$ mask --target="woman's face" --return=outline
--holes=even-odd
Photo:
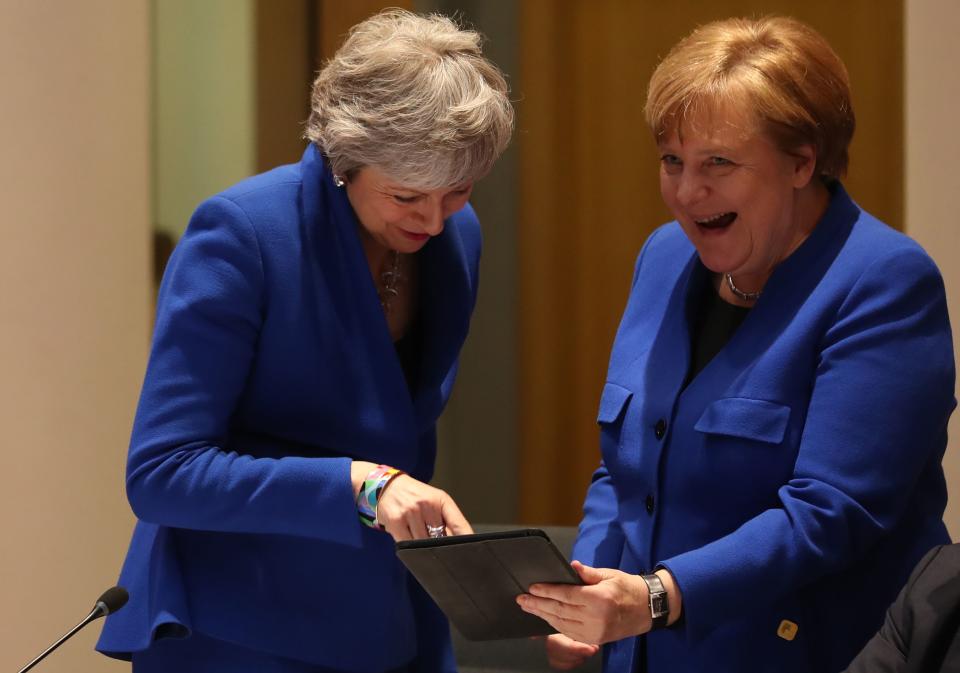
[[[762,133],[750,130],[758,126],[745,116],[719,111],[700,114],[683,123],[680,136],[675,127],[658,145],[661,157],[660,182],[662,197],[697,250],[704,265],[715,273],[732,273],[740,287],[752,291],[761,287],[775,266],[799,246],[817,223],[807,221],[810,209],[799,207],[799,192],[809,186],[815,165],[815,153],[812,147],[800,148],[794,155],[781,151]]]
[[[442,189],[424,190],[411,188],[393,180],[376,167],[364,167],[356,172],[346,184],[348,198],[362,227],[374,240],[385,248],[404,253],[413,253],[421,249],[431,237],[439,235],[443,230],[445,219],[465,206],[472,190],[472,183]]]

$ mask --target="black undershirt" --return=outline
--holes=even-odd
[[[422,354],[422,331],[419,316],[412,323],[403,337],[394,342],[394,346],[409,389],[412,396],[416,390],[419,382],[419,373]]]
[[[713,283],[708,279],[702,285],[699,295],[694,301],[690,315],[691,333],[691,363],[685,385],[698,375],[726,344],[748,315],[751,308],[738,306],[728,303],[720,297]]]

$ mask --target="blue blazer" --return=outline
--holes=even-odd
[[[386,463],[428,482],[435,462],[435,423],[448,398],[476,296],[481,239],[478,221],[469,205],[453,216],[419,254],[422,355],[417,388],[411,395],[388,330],[345,192],[335,187],[321,154],[311,144],[300,162],[248,179],[201,204],[170,261],[160,291],[154,341],[132,435],[127,471],[127,493],[138,521],[119,582],[130,591],[130,605],[107,620],[97,649],[120,658],[148,647],[157,635],[198,632],[255,649],[342,671],[382,671],[413,661],[416,671],[454,670],[446,621],[396,559],[392,538],[359,523],[350,477],[351,458]]]
[[[827,673],[844,668],[882,622],[884,612],[917,562],[930,547],[949,541],[942,519],[947,492],[941,466],[948,418],[955,405],[952,343],[943,284],[936,266],[917,244],[864,213],[837,184],[826,214],[804,244],[776,268],[754,308],[718,355],[684,388],[690,361],[689,302],[710,276],[677,222],[662,227],[649,238],[638,258],[631,293],[614,344],[599,410],[602,462],[589,489],[574,556],[587,564],[638,573],[662,565],[674,575],[684,598],[681,625],[645,636],[649,673],[774,671]],[[606,648],[606,671],[630,671],[638,639],[625,639]]]

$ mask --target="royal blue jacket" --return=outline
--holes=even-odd
[[[130,604],[107,621],[97,649],[122,658],[147,647],[158,634],[197,632],[266,652],[342,671],[383,671],[412,662],[415,671],[453,671],[447,622],[397,560],[391,536],[360,524],[351,488],[350,459],[390,464],[428,482],[435,459],[435,423],[448,398],[476,296],[480,238],[479,224],[469,205],[448,219],[443,232],[419,252],[422,347],[417,389],[411,394],[395,350],[363,252],[355,218],[343,189],[335,187],[321,154],[311,144],[300,162],[248,179],[200,205],[170,261],[160,291],[154,340],[132,435],[127,470],[127,493],[138,521],[119,582],[130,590]]]
[[[949,416],[954,407],[954,364],[943,282],[935,265],[918,245],[865,213],[836,184],[827,212],[808,239],[773,272],[754,308],[717,356],[684,387],[690,363],[690,299],[698,296],[709,275],[677,222],[662,227],[649,238],[638,258],[630,297],[615,340],[599,410],[602,462],[589,489],[574,557],[587,564],[638,573],[663,565],[674,575],[684,599],[680,624],[645,636],[649,673],[749,673],[755,671],[827,673],[842,670],[882,623],[884,612],[927,549],[949,540],[942,520],[947,491],[941,465]],[[639,642],[631,637],[606,647],[606,671],[628,672]]]

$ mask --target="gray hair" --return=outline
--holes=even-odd
[[[515,116],[502,72],[482,55],[480,34],[459,28],[451,19],[439,15],[419,16],[401,9],[389,9],[354,26],[344,44],[318,74],[313,86],[310,117],[304,135],[327,155],[334,173],[347,176],[365,166],[374,166],[399,182],[419,189],[435,189],[472,182],[487,174],[510,140]]]

